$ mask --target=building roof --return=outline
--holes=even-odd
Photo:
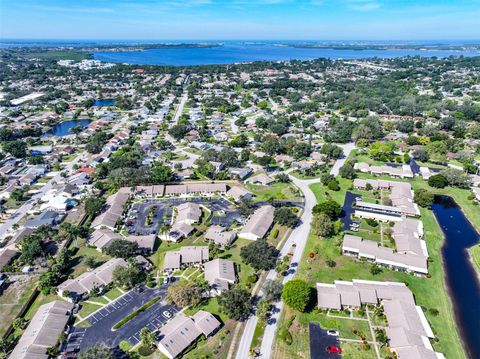
[[[99,228],[103,226],[111,228],[115,227],[117,222],[121,217],[124,211],[124,206],[127,202],[130,196],[130,189],[126,188],[121,188],[117,193],[108,197],[106,201],[107,206],[107,210],[95,218],[90,227],[93,228]]]
[[[226,193],[226,183],[190,183],[189,184],[169,185],[165,186],[165,195],[174,195],[202,193]]]
[[[242,229],[239,235],[240,236],[247,234],[251,234],[258,238],[263,238],[271,226],[273,222],[274,216],[274,207],[270,205],[266,205],[261,207],[255,211],[253,215],[249,219],[245,225]]]
[[[206,311],[200,310],[192,316],[192,318],[196,325],[206,337],[210,336],[221,324],[212,314]]]
[[[174,358],[180,354],[202,334],[201,330],[196,326],[194,321],[190,318],[181,313],[179,313],[162,327],[160,329],[160,335],[162,339],[160,339],[159,345],[163,350],[167,351],[170,357]]]
[[[228,289],[228,283],[233,284],[236,279],[234,262],[226,259],[215,259],[205,263],[204,266],[204,273],[206,281],[212,286],[217,286],[226,287],[223,282],[227,282],[226,286]]]
[[[10,359],[15,359],[48,358],[47,349],[56,345],[60,335],[63,331],[70,317],[71,311],[73,308],[73,304],[63,301],[58,300],[40,306],[27,327],[14,349],[10,355]]]
[[[10,246],[12,247],[5,248],[1,248],[0,251],[0,270],[2,270],[4,266],[9,264],[13,258],[17,256],[19,252],[14,246]]]
[[[176,222],[180,223],[185,222],[198,222],[200,219],[202,215],[202,211],[199,204],[190,202],[186,202],[181,204],[176,207],[178,212],[175,221]]]
[[[364,239],[357,236],[346,234],[342,246],[342,250],[352,253],[356,253],[359,257],[372,259],[378,263],[405,269],[418,273],[427,274],[428,272],[427,256],[423,254],[418,254],[407,252],[396,252],[389,248],[380,246],[378,242]]]
[[[201,310],[190,318],[181,313],[178,314],[168,322],[164,326],[160,328],[160,338],[159,347],[164,354],[168,354],[169,358],[175,358],[180,354],[202,334],[207,337],[213,333],[221,324],[211,313]]]
[[[164,270],[180,269],[181,265],[181,256],[179,252],[175,252],[171,251],[165,253],[164,266]]]
[[[153,235],[144,235],[138,236],[130,235],[125,238],[126,241],[137,243],[139,248],[142,249],[148,250],[148,251],[152,252],[154,248],[156,239],[156,234],[151,234]]]
[[[111,284],[113,277],[113,271],[120,266],[127,267],[128,263],[124,259],[118,258],[114,258],[91,271],[82,274],[74,279],[69,279],[57,286],[57,290],[64,292],[67,291],[80,296],[91,291],[95,287]]]
[[[246,180],[245,182],[254,184],[259,183],[263,185],[267,185],[273,183],[275,180],[266,174],[262,173],[261,173]]]
[[[108,246],[113,240],[118,239],[123,239],[123,238],[120,234],[116,233],[111,230],[107,228],[101,228],[96,230],[92,233],[92,234],[90,238],[89,243],[93,245],[99,249],[102,249]]]
[[[205,239],[208,240],[212,241],[216,244],[222,246],[230,245],[236,237],[236,233],[232,231],[227,231],[224,227],[217,225],[211,225],[207,230],[205,234]]]
[[[209,250],[207,246],[184,246],[180,248],[181,259],[183,264],[197,263],[201,263],[209,259]]]
[[[226,195],[233,198],[237,201],[238,201],[243,197],[246,195],[252,195],[252,193],[244,188],[239,186],[233,186],[227,191]]]

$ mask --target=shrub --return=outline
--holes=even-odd
[[[151,355],[155,350],[155,348],[151,348],[143,345],[138,348],[138,353],[142,356],[147,357]]]
[[[436,188],[443,188],[447,186],[448,186],[448,181],[446,177],[442,174],[436,174],[438,175],[434,175],[429,178],[428,181],[429,186]]]
[[[130,350],[131,346],[131,344],[127,341],[123,340],[119,343],[119,347],[122,351],[127,352]]]
[[[274,228],[272,231],[272,238],[275,239],[278,237],[279,233],[279,232],[278,228]]]
[[[328,185],[327,185],[330,190],[335,191],[339,191],[340,189],[340,187],[337,181],[335,180],[333,180],[329,182]]]
[[[372,227],[376,227],[378,226],[378,222],[374,219],[372,218],[369,218],[365,219],[366,223],[370,226]]]
[[[247,281],[252,284],[257,282],[258,278],[259,277],[255,274],[251,274],[253,275],[249,275],[247,278]]]

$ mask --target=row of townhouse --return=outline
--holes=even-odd
[[[392,177],[407,178],[413,178],[414,176],[410,165],[405,164],[397,166],[387,165],[378,166],[372,165],[371,166],[367,163],[363,162],[358,162],[360,163],[355,163],[354,168],[359,171],[365,173],[370,173],[373,175],[381,176],[382,175],[388,175]]]
[[[318,308],[327,310],[358,309],[363,305],[382,305],[388,324],[386,328],[389,350],[394,353],[398,359],[445,359],[442,353],[435,352],[430,342],[435,336],[421,307],[416,305],[413,293],[404,283],[371,281],[355,279],[351,282],[337,280],[333,284],[323,283],[317,283],[317,304]]]

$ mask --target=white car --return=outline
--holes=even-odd
[[[168,311],[164,311],[162,314],[168,319],[170,319],[172,317],[172,313],[171,313]]]
[[[333,336],[339,336],[339,332],[335,330],[328,330],[327,333],[328,335]]]

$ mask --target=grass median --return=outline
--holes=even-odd
[[[139,314],[152,306],[156,303],[161,300],[161,297],[157,297],[150,301],[145,304],[130,314],[125,317],[115,324],[112,328],[112,330],[117,330],[134,318]]]

